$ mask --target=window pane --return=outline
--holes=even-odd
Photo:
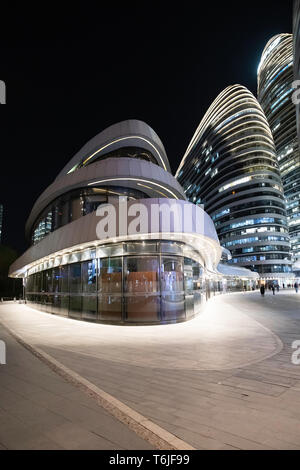
[[[133,296],[126,296],[125,300],[126,320],[137,323],[140,322],[156,322],[159,320],[160,308],[160,296],[155,294],[155,295],[136,294]]]
[[[26,293],[33,292],[34,292],[34,276],[32,275],[28,277],[26,281]]]
[[[70,287],[70,292],[77,293],[81,292],[81,264],[79,263],[74,263],[76,264],[72,264],[69,266],[70,272],[70,282],[69,289]]]
[[[79,319],[81,318],[82,310],[82,297],[83,296],[74,294],[75,295],[70,295],[69,306],[69,317]]]
[[[60,311],[61,299],[60,295],[55,295],[54,294],[53,299],[52,313],[60,315]]]
[[[60,212],[59,214],[61,218],[60,221],[60,226],[63,226],[69,223],[70,218],[69,215],[69,202],[70,201],[62,202],[62,203],[60,207]]]
[[[158,272],[159,268],[159,258],[157,257],[148,256],[144,257],[140,256],[141,257],[128,257],[124,259],[124,271],[125,281],[124,285],[125,289],[125,316],[127,321],[140,322],[138,321],[147,322],[158,321],[160,309],[159,282]]]
[[[168,241],[164,241],[160,243],[161,251],[163,253],[171,253],[178,254],[178,255],[182,254],[183,248],[183,244],[179,242],[175,242],[171,241],[167,242]]]
[[[183,260],[181,257],[171,258],[167,257],[163,257],[162,264],[161,272],[162,288],[162,292],[168,294],[173,293],[171,292],[183,293],[184,289],[184,285],[183,281],[184,279]]]
[[[44,284],[43,288],[44,292],[52,292],[53,290],[53,289],[52,270],[48,270],[43,272],[43,284]]]
[[[122,293],[122,258],[107,258],[105,259],[100,259],[99,276],[98,280],[99,284],[98,290],[102,293]]]
[[[185,299],[185,303],[186,317],[190,318],[195,315],[194,314],[194,290],[193,267],[193,262],[192,260],[188,258],[184,258],[184,277]]]
[[[84,206],[84,214],[88,214],[94,211],[96,211],[99,206],[100,205],[107,202],[107,196],[101,194],[93,194],[86,196],[85,195]],[[97,188],[94,188],[93,191],[97,191]]]
[[[125,244],[124,248],[125,252],[129,254],[150,253],[157,253],[157,243],[153,242],[136,242],[132,243],[129,243]]]
[[[38,293],[42,291],[42,272],[39,272],[35,274],[35,292],[37,292]]]
[[[119,258],[112,258],[100,259],[99,264],[98,288],[101,295],[98,297],[98,306],[99,318],[102,320],[122,321],[122,258],[118,257]]]
[[[97,269],[97,260],[93,260],[86,262],[82,263],[82,286],[83,292],[89,293],[94,292],[96,292]]]
[[[102,259],[103,258],[115,257],[119,257],[123,255],[124,250],[123,249],[123,244],[114,244],[114,245],[98,247],[96,251],[97,255],[97,257]]]
[[[163,320],[167,321],[185,319],[185,302],[184,295],[179,294],[175,294],[167,295],[167,294],[162,296],[162,312]]]
[[[60,315],[64,316],[68,316],[69,310],[69,295],[61,295],[60,300]]]
[[[71,201],[71,215],[70,220],[74,221],[81,217],[82,213],[82,206],[83,202],[82,198],[78,197],[77,197]]]
[[[45,311],[50,312],[48,313],[52,313],[53,296],[54,295],[47,295],[47,293],[44,297],[44,301]]]
[[[122,295],[110,294],[103,294],[98,296],[98,308],[99,316],[100,320],[115,321],[122,321]]]
[[[159,266],[158,257],[144,257],[128,257],[124,259],[125,290],[125,294],[148,293],[159,292],[159,287],[158,268]]]
[[[52,270],[53,278],[53,292],[57,292],[56,293],[60,292],[60,269],[61,268],[57,267]]]
[[[82,318],[91,321],[95,321],[97,318],[97,299],[96,295],[91,295],[87,294],[82,296]]]
[[[184,285],[185,291],[186,291],[190,292],[194,290],[193,283],[194,285],[193,274],[193,262],[191,259],[185,258],[184,261]]]
[[[61,266],[60,269],[60,292],[64,292],[68,293],[69,291],[69,266]]]

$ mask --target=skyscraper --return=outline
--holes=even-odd
[[[183,187],[189,201],[199,204],[204,204],[204,209],[213,218],[222,247],[230,250],[233,258],[231,263],[256,271],[264,278],[277,278],[290,276],[292,264],[289,253],[289,239],[285,203],[274,143],[268,123],[260,106],[253,94],[241,85],[234,85],[227,88],[217,97],[203,118],[190,144],[178,169],[176,176]]]
[[[2,240],[2,232],[3,216],[3,205],[0,204],[0,244]]]
[[[280,34],[272,38],[265,47],[258,70],[258,99],[264,111],[268,121],[274,138],[287,206],[287,211],[293,261],[300,259],[300,157],[298,140],[297,136],[296,113],[296,108],[292,100],[294,75],[293,66],[293,36],[290,34]]]
[[[300,80],[300,0],[294,0],[294,15],[293,30],[294,62],[294,80]],[[297,117],[298,139],[299,144],[300,142],[300,104],[297,104],[296,111],[297,109]]]

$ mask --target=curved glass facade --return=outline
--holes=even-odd
[[[183,321],[192,317],[199,312],[206,297],[206,285],[203,266],[194,259],[186,257],[183,243],[163,241],[151,241],[147,242],[136,242],[108,245],[101,247],[101,258],[96,257],[96,250],[90,250],[90,259],[82,261],[82,254],[73,255],[74,263],[59,266],[30,274],[26,281],[26,301],[39,309],[72,318],[99,322],[120,323],[163,323]],[[217,284],[209,286],[212,292],[218,288]]]
[[[279,166],[284,188],[287,206],[287,212],[292,254],[294,262],[300,258],[300,156],[299,145],[297,135],[296,112],[296,107],[292,100],[294,75],[293,63],[293,36],[290,34],[281,34],[272,38],[268,43],[262,55],[261,61],[258,70],[258,99],[264,111],[268,121],[274,138]]]
[[[250,290],[254,282],[246,279],[221,276],[210,276],[199,261],[199,256],[192,247],[180,242],[167,241],[128,242],[104,245],[99,248],[70,254],[65,264],[44,269],[32,268],[25,282],[25,292],[26,300],[32,307],[51,313],[75,319],[105,323],[128,324],[155,324],[180,322],[190,319],[197,315],[210,297],[227,292]]]
[[[290,245],[289,240],[284,195],[273,138],[266,118],[257,100],[244,86],[235,85],[225,89],[212,104],[200,124],[189,146],[176,175],[179,182],[183,187],[188,198],[193,203],[202,204],[213,220],[222,246],[230,250],[233,256],[231,263],[250,269],[262,275],[277,273],[290,273],[292,264],[289,252]]]
[[[35,244],[44,238],[50,233],[67,224],[79,218],[97,210],[100,205],[108,203],[121,196],[126,196],[128,200],[137,199],[142,199],[147,198],[147,195],[141,191],[134,189],[113,186],[109,187],[101,186],[102,187],[85,188],[74,190],[64,194],[48,205],[38,218],[33,227],[31,238],[31,243]]]

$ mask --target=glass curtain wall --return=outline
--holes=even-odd
[[[125,316],[126,320],[132,322],[157,322],[160,318],[160,296],[159,273],[159,256],[146,256],[144,257],[126,257],[124,265],[124,288]]]
[[[99,320],[113,322],[121,322],[122,320],[122,257],[118,257],[114,258],[99,259],[98,296],[98,310]]]
[[[113,323],[126,323],[139,324],[176,322],[191,318],[199,312],[205,299],[206,289],[203,266],[194,260],[183,256],[184,244],[169,242],[156,242],[152,241],[109,245],[101,248],[102,252],[109,254],[108,257],[89,260],[56,267],[30,275],[26,282],[26,299],[39,309],[76,319]]]
[[[31,243],[36,244],[44,238],[50,233],[67,224],[78,219],[83,216],[87,215],[92,212],[96,211],[99,206],[121,196],[126,196],[128,200],[137,199],[144,199],[148,197],[144,192],[134,189],[118,187],[100,187],[98,188],[91,188],[77,189],[63,195],[53,201],[42,213],[38,218],[33,227],[31,238]]]

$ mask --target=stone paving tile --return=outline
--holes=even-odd
[[[299,450],[299,444],[293,444],[289,442],[282,440],[279,439],[273,435],[271,435],[273,436],[262,441],[262,448],[264,448],[268,447],[273,450],[284,450],[282,451],[295,450],[293,451]]]
[[[91,432],[86,430],[72,422],[59,426],[55,427],[51,432],[47,432],[44,434],[55,441],[58,445],[63,447],[64,449],[73,450],[85,449],[86,450],[115,450],[122,449],[122,447],[114,442],[112,442],[100,435],[97,435],[96,432]]]
[[[67,421],[64,417],[47,409],[47,408],[38,405],[32,401],[23,400],[11,405],[7,406],[6,403],[1,401],[1,408],[11,415],[18,419],[27,426],[35,426],[39,424],[47,423],[50,427],[54,425],[57,426],[57,425],[66,423]]]
[[[0,429],[0,441],[3,446],[8,449],[20,449],[18,450],[33,448],[39,448],[56,449],[60,447],[48,438],[42,435],[38,432],[31,430],[29,426],[23,423],[23,422],[6,411],[0,410],[0,420],[1,424]]]
[[[283,376],[277,373],[277,374],[270,372],[265,371],[263,374],[254,370],[248,370],[246,369],[234,374],[234,377],[243,379],[259,381],[259,382],[278,386],[287,388],[292,387],[297,383],[297,379],[289,376]]]
[[[278,386],[279,385],[274,385],[256,380],[249,379],[233,376],[231,378],[227,379],[223,382],[223,385],[231,387],[235,389],[239,389],[251,391],[255,391],[256,393],[260,393],[264,395],[271,396],[279,396],[284,392],[286,387]]]
[[[260,443],[246,439],[240,436],[225,432],[199,423],[197,430],[193,429],[192,431],[190,427],[180,427],[178,424],[168,423],[158,419],[158,423],[162,426],[167,426],[174,432],[179,432],[187,441],[192,443],[197,449],[197,443],[202,442],[207,446],[210,441],[210,449],[221,450],[268,450],[272,448],[267,445],[263,445]],[[188,421],[185,425],[189,426]],[[209,448],[205,447],[206,451]]]
[[[54,373],[48,367],[18,344],[0,327],[0,337],[6,341],[9,361],[6,366],[0,366],[0,449],[87,449],[151,449],[150,445],[98,406],[96,402]]]
[[[165,419],[168,417],[168,422],[179,426],[187,422],[178,420],[178,414],[185,418],[190,412],[191,416],[196,416],[199,421],[207,425],[211,424],[211,416],[215,413],[222,410],[226,407],[232,413],[235,408],[241,411],[240,406],[243,406],[245,410],[251,408],[260,412],[260,418],[263,416],[261,412],[268,410],[271,416],[274,414],[274,403],[269,401],[275,398],[271,393],[266,394],[259,392],[247,391],[248,397],[241,398],[241,392],[234,388],[233,397],[228,397],[222,394],[211,394],[207,397],[191,395],[187,393],[180,393],[170,394],[167,387],[164,387],[164,383],[160,382],[162,385],[153,390],[149,388],[148,383],[145,388],[155,405],[152,410],[146,397],[141,402],[137,394],[132,392],[131,388],[128,385],[121,390],[118,381],[114,381],[114,385],[106,386],[106,390],[125,402],[130,406],[142,413],[147,412],[148,416],[157,422],[160,417]],[[214,423],[215,427],[228,433],[236,432],[240,437],[244,437],[246,443],[241,448],[247,449],[256,448],[260,449],[264,447],[260,443],[250,440],[256,437],[256,433],[261,429],[257,425],[257,417],[253,421],[254,430],[250,434],[240,429],[239,419],[233,423],[222,415]],[[219,391],[229,390],[227,386],[216,386],[214,383],[215,388]],[[100,386],[107,382],[102,378],[98,384]],[[254,401],[254,405],[246,400],[250,397]],[[270,448],[270,441],[265,443],[265,448]],[[173,408],[166,405],[174,404],[175,401],[177,407]],[[188,420],[191,431],[195,429],[192,424]],[[209,402],[206,398],[210,398],[211,404],[210,409],[208,406]],[[224,429],[224,418],[227,423]],[[193,442],[189,441],[192,445],[195,445],[194,439]],[[172,381],[168,380],[168,387]],[[283,391],[286,392],[286,387],[283,387]],[[231,440],[229,445],[234,446]],[[176,386],[176,380],[174,380],[174,386]],[[87,378],[91,381],[91,376]],[[179,436],[184,439],[183,435]],[[97,383],[96,379],[93,383]],[[201,446],[198,441],[198,446]]]

